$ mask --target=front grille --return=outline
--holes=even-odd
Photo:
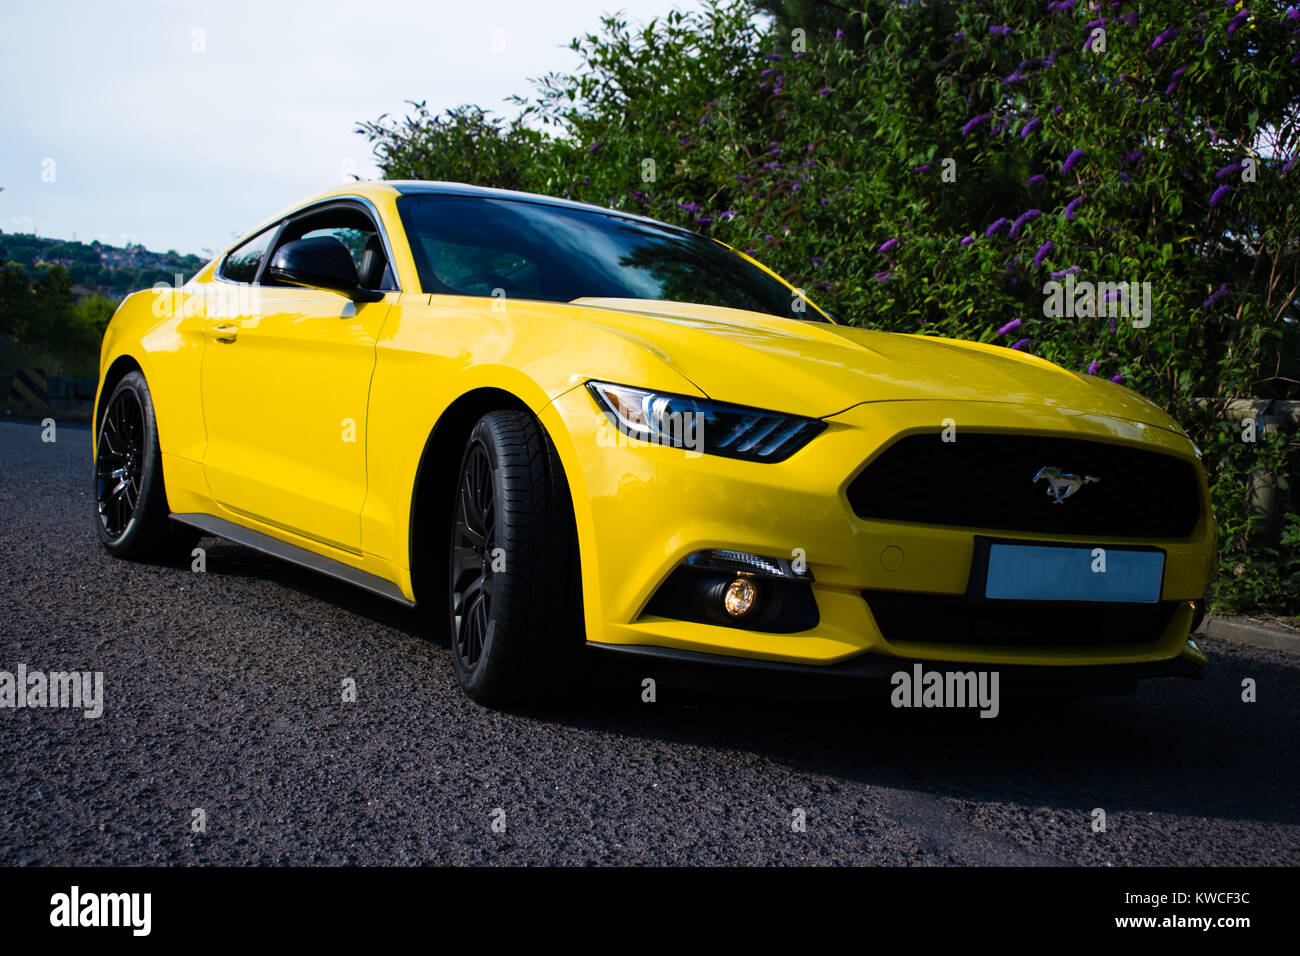
[[[959,596],[870,590],[862,592],[884,638],[891,642],[941,643],[958,645],[1072,647],[1145,644],[1156,641],[1168,626],[1179,602],[1162,602],[1154,604],[1099,604],[1095,606],[1034,601],[1003,601],[974,604]]]
[[[944,442],[939,433],[910,435],[890,446],[851,483],[847,491],[850,506],[859,517],[975,528],[1114,537],[1186,537],[1192,533],[1200,517],[1200,492],[1196,470],[1190,462],[1169,455],[1120,445],[1064,438],[958,432],[955,441]],[[1048,494],[1048,479],[1033,480],[1043,468],[1055,468],[1066,474],[1096,477],[1059,503]]]

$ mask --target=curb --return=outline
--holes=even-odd
[[[1224,640],[1236,643],[1300,654],[1300,632],[1277,626],[1264,624],[1241,618],[1209,616],[1196,634],[1209,638]]]

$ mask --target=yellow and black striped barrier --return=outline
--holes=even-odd
[[[20,400],[42,407],[49,406],[50,400],[45,374],[40,369],[21,368],[14,373],[10,388],[10,395]]]

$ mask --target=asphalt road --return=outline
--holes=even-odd
[[[832,704],[685,694],[660,687],[658,703],[641,703],[638,684],[623,679],[589,687],[566,706],[517,715],[483,710],[457,691],[448,650],[426,637],[419,615],[233,545],[207,539],[207,572],[114,561],[97,544],[92,522],[88,430],[66,426],[47,444],[36,425],[0,422],[0,669],[103,671],[105,714],[96,720],[66,709],[0,709],[0,864],[833,863],[868,864],[1300,864],[1300,657],[1208,641],[1214,669],[1208,681],[1145,682],[1134,697],[1081,700],[1057,707],[1005,706],[997,720],[950,712],[894,710],[877,702]],[[1241,701],[1243,678],[1257,682],[1258,702]],[[341,702],[344,678],[356,680],[357,702]],[[1093,832],[1094,807],[1106,811],[1106,831]],[[196,808],[204,812],[206,832],[193,832]],[[798,808],[807,816],[803,833],[791,826]]]

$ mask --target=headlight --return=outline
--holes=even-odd
[[[824,421],[672,394],[661,393],[602,382],[588,382],[586,386],[597,402],[623,434],[650,443],[751,461],[778,462],[789,458],[826,427]]]

